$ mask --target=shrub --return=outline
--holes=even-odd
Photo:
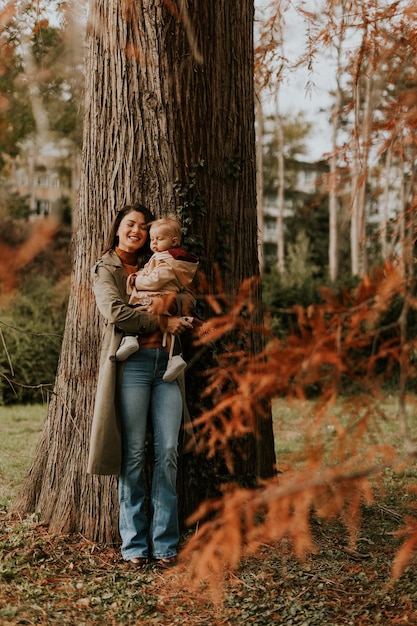
[[[62,341],[69,290],[69,278],[65,277],[55,285],[48,277],[28,275],[20,290],[0,312],[0,329],[3,349],[0,353],[0,365],[2,374],[0,389],[0,402],[7,404],[15,402],[25,403],[38,402],[53,386]]]
[[[0,215],[0,249],[4,270],[1,277],[0,326],[0,403],[9,404],[16,402],[31,403],[43,399],[43,395],[53,386],[60,352],[67,308],[71,267],[70,250],[71,229],[68,224],[62,224],[57,228],[55,223],[48,225],[46,221],[28,222],[5,215]]]

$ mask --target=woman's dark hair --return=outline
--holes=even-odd
[[[125,216],[132,212],[137,212],[142,213],[145,218],[146,224],[152,222],[155,218],[151,211],[146,207],[138,203],[137,204],[127,205],[120,209],[116,215],[111,226],[105,245],[103,253],[113,249],[118,245],[118,239],[117,232],[121,222]],[[149,237],[144,247],[140,249],[140,254],[151,254],[149,243]]]

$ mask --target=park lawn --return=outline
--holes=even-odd
[[[18,405],[16,406],[0,406],[0,508],[9,508],[11,500],[16,494],[30,465],[47,411],[47,405]]]
[[[205,589],[191,590],[181,584],[182,571],[173,571],[167,576],[152,567],[140,572],[133,571],[121,561],[117,547],[99,546],[80,536],[51,536],[36,516],[23,520],[14,519],[8,511],[10,502],[17,492],[29,465],[46,412],[45,406],[0,408],[0,492],[1,496],[0,535],[0,622],[2,626],[24,624],[68,626],[98,624],[149,624],[205,626],[241,624],[300,626],[366,626],[398,624],[417,624],[417,561],[412,559],[402,577],[395,584],[390,581],[392,561],[402,541],[396,534],[402,526],[404,515],[411,512],[416,502],[415,494],[407,489],[416,481],[415,467],[409,467],[401,473],[387,471],[384,477],[384,497],[363,508],[362,530],[356,554],[348,551],[346,533],[339,522],[328,523],[317,519],[312,520],[317,551],[301,564],[295,559],[288,543],[282,540],[278,546],[262,545],[257,556],[244,559],[236,571],[225,573],[223,602],[216,606]],[[300,446],[300,407],[277,401],[274,410],[278,455],[285,455]],[[387,426],[395,437],[396,427],[390,422]],[[386,402],[387,410],[392,410],[389,397]]]

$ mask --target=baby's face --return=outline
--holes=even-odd
[[[177,237],[174,237],[167,232],[166,228],[159,226],[151,226],[150,231],[150,245],[152,252],[162,252],[174,247],[177,245]]]

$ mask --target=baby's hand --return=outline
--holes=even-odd
[[[166,302],[164,298],[160,296],[152,296],[151,298],[151,302],[146,308],[146,309],[149,313],[157,315],[166,314],[167,312],[166,306]]]

